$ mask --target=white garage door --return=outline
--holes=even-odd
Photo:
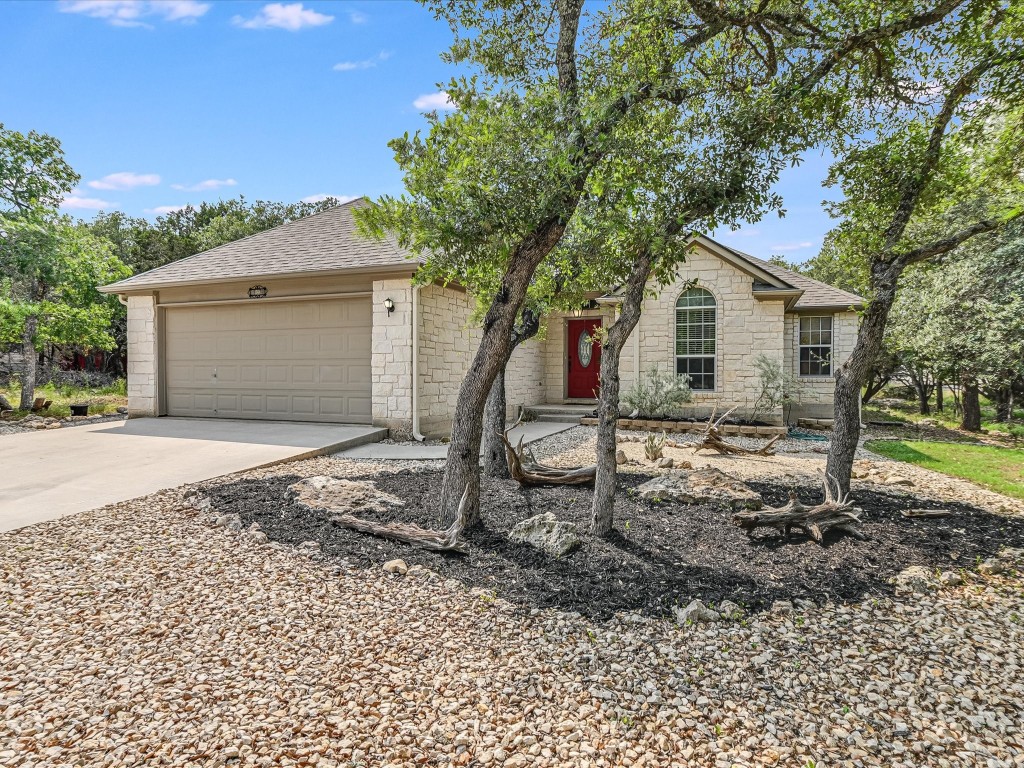
[[[173,416],[237,418],[356,423],[371,423],[371,299],[363,298],[295,301],[167,308],[164,314],[164,372],[167,413]]]

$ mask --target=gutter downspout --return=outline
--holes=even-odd
[[[411,397],[412,419],[412,437],[419,442],[423,442],[426,437],[419,432],[420,416],[419,412],[418,381],[418,298],[421,285],[411,285],[412,296],[411,300],[412,330],[412,366]]]

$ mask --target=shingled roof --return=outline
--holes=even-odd
[[[357,231],[353,211],[373,204],[365,197],[211,249],[101,288],[103,292],[114,293],[234,279],[288,275],[342,272],[352,270],[384,269],[406,266],[413,270],[417,265],[415,258],[391,239],[379,240],[364,237]]]
[[[857,295],[837,288],[755,257],[730,249],[777,278],[804,292],[792,308],[797,311],[807,309],[844,309],[852,307],[860,308],[865,304],[864,299]]]

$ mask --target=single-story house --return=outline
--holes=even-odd
[[[101,288],[120,296],[128,311],[128,392],[130,415],[312,421],[384,425],[397,434],[439,435],[448,431],[460,383],[478,343],[479,330],[470,324],[474,299],[458,286],[414,285],[418,261],[394,241],[365,239],[357,231],[352,211],[371,202],[361,199],[192,256]],[[698,237],[675,282],[645,300],[642,317],[623,354],[620,369],[624,391],[652,366],[690,376],[695,411],[736,407],[738,414],[750,414],[760,390],[755,361],[760,354],[779,361],[800,382],[796,402],[786,417],[828,418],[832,411],[835,368],[845,360],[854,344],[861,298],[732,249],[705,237]],[[618,299],[612,290],[575,312],[555,313],[545,318],[546,333],[518,347],[507,369],[509,413],[538,404],[585,404],[595,401],[600,349],[592,339],[594,327],[614,320]],[[785,417],[780,407],[766,416],[779,424]]]

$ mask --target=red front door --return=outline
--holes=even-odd
[[[601,356],[601,348],[597,340],[594,330],[601,327],[601,319],[568,320],[567,346],[568,360],[568,377],[567,394],[568,398],[583,398],[592,399],[597,397],[599,386],[599,376]]]

